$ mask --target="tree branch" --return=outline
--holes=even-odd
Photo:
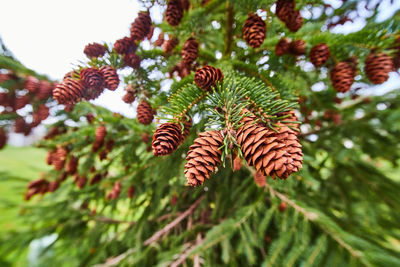
[[[231,54],[233,41],[233,30],[234,16],[234,12],[233,8],[229,3],[229,1],[226,1],[226,19],[225,24],[226,28],[225,43],[225,47],[224,52],[223,54],[225,58],[229,58]]]

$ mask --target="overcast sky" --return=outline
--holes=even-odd
[[[140,5],[134,0],[119,0],[115,1],[105,0],[21,0],[1,0],[2,13],[0,17],[0,34],[6,45],[23,64],[39,73],[48,75],[50,78],[59,80],[81,60],[86,60],[83,51],[85,45],[91,42],[103,42],[112,43],[116,40],[129,34],[129,28],[137,14]],[[135,108],[121,101],[123,89],[119,88],[116,92],[106,91],[95,103],[105,106],[114,111],[120,112],[128,116],[133,114]],[[394,0],[394,6],[387,8],[390,0],[386,0],[386,2],[382,7],[382,20],[392,15],[394,11],[400,7],[400,0]],[[398,74],[392,73],[391,79],[383,86],[387,89],[397,88],[400,81]],[[362,26],[362,22],[355,25],[346,24],[339,30],[350,31]],[[334,4],[338,0],[328,0]]]

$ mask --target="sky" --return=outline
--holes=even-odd
[[[128,35],[130,25],[136,17],[139,10],[139,4],[134,0],[119,0],[115,1],[105,0],[7,0],[1,0],[2,12],[0,19],[0,35],[7,46],[23,64],[41,74],[46,74],[52,79],[59,80],[79,62],[86,60],[83,50],[86,44],[93,42],[104,42],[111,43],[120,38]],[[104,106],[115,112],[119,112],[129,117],[134,116],[135,107],[124,103],[121,99],[123,94],[123,87],[114,92],[106,90],[94,103]],[[400,78],[398,74],[392,73],[389,81],[382,86],[370,87],[373,92],[382,92],[397,88],[400,83]],[[381,8],[380,20],[390,17],[400,6],[400,0],[393,0],[393,6],[389,9],[390,0],[386,0]],[[343,26],[338,27],[337,31],[346,32],[354,31],[362,27],[362,20],[352,25],[348,23]],[[338,0],[326,0],[334,6],[338,4]]]

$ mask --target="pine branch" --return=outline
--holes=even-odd
[[[225,58],[229,58],[231,54],[233,42],[233,31],[234,15],[234,11],[232,6],[229,1],[226,1],[226,14],[225,29],[226,33],[225,38],[225,47],[224,52],[223,54]]]
[[[197,249],[204,241],[206,239],[202,239],[200,233],[198,233],[195,244],[194,244],[188,248],[190,249],[185,250],[180,256],[177,260],[172,263],[171,263],[170,267],[177,267],[183,263],[184,263],[186,259],[190,256],[193,251]],[[197,265],[195,263],[194,266],[196,266]],[[198,264],[197,264],[198,267],[200,265]],[[194,256],[197,257],[199,256]]]

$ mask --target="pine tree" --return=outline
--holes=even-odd
[[[57,121],[49,133],[38,145],[49,150],[48,162],[56,167],[27,186],[26,198],[31,200],[24,207],[25,230],[1,237],[0,255],[11,262],[15,251],[22,251],[30,241],[54,234],[58,237],[47,249],[53,253],[45,259],[47,264],[66,266],[176,266],[183,265],[205,266],[396,266],[399,262],[400,185],[397,177],[393,177],[378,166],[396,164],[400,156],[399,141],[400,95],[399,90],[377,96],[362,94],[363,89],[384,81],[393,69],[389,58],[398,56],[396,39],[400,32],[400,18],[398,14],[385,21],[377,22],[380,0],[374,6],[365,1],[369,10],[363,29],[347,34],[335,33],[331,30],[349,20],[361,8],[357,0],[342,1],[340,7],[333,7],[321,1],[261,0],[243,0],[179,1],[143,1],[143,12],[160,10],[158,5],[168,6],[162,23],[154,24],[153,42],[161,31],[171,42],[165,48],[140,44],[151,32],[148,20],[132,18],[131,30],[124,39],[110,41],[104,54],[85,48],[89,61],[72,71],[53,92],[54,98],[67,107],[54,115]],[[100,69],[106,66],[114,70],[127,69],[119,78],[122,88],[130,85],[132,97],[120,101],[139,104],[137,119],[130,119],[85,101],[98,96],[106,88],[113,90],[117,79],[112,74],[113,88],[105,85]],[[0,92],[0,104],[10,110],[17,90],[37,91],[31,84],[44,77],[29,78],[21,65],[2,55],[0,67],[12,71],[1,73],[0,82],[6,93]],[[9,132],[15,121],[23,133],[27,126],[12,113],[3,112],[0,116],[0,127]],[[182,58],[182,48],[190,37],[197,41],[196,56]],[[326,44],[330,52],[312,56],[316,69],[310,61],[309,51],[318,44]],[[289,41],[301,40],[302,53],[291,53]],[[174,66],[185,66],[185,75],[174,76]],[[246,24],[249,15],[257,17],[256,24]],[[286,49],[280,44],[276,53],[276,45],[286,37]],[[370,54],[386,56],[376,58],[371,62]],[[316,84],[323,85],[323,90],[313,90]],[[172,82],[170,86],[164,87],[166,78]],[[148,136],[155,133],[151,143]]]

